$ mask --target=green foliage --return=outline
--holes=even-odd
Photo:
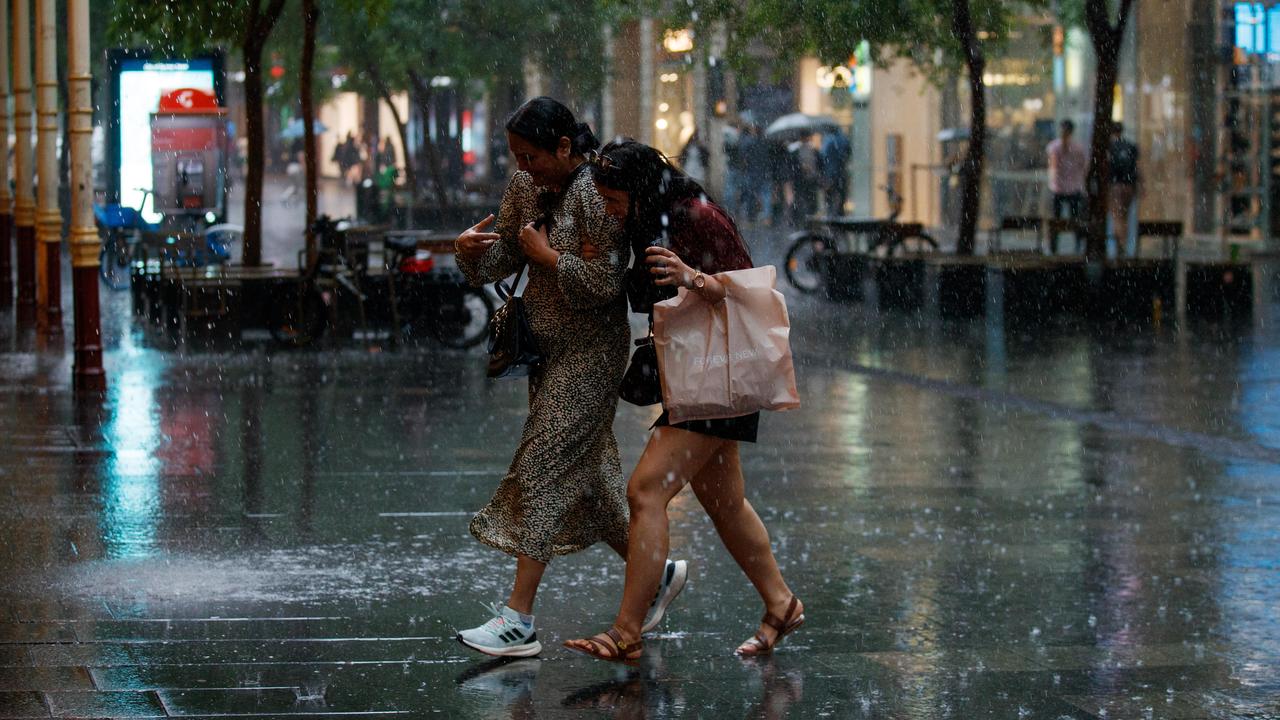
[[[523,58],[530,57],[553,69],[562,71],[566,85],[592,93],[600,88],[601,29],[603,25],[600,4],[595,0],[566,0],[552,5],[540,0],[384,0],[378,8],[366,3],[322,2],[322,39],[333,47],[337,63],[351,69],[352,90],[377,94],[377,84],[367,71],[372,70],[393,90],[406,89],[410,72],[428,80],[440,76],[492,85],[521,78]]]
[[[694,0],[669,4],[655,0],[603,0],[635,14],[658,13],[670,27],[705,27],[722,20],[729,31],[728,59],[740,68],[750,69],[763,54],[777,67],[786,67],[802,56],[812,55],[831,63],[847,62],[862,41],[868,41],[874,62],[882,64],[897,58],[906,59],[936,83],[963,71],[966,51],[952,29],[953,0],[738,0]],[[971,0],[973,22],[984,53],[991,55],[999,54],[1020,11],[1048,6],[1050,0]]]
[[[107,6],[107,37],[113,45],[150,50],[157,53],[178,54],[193,53],[212,48],[224,48],[238,46],[247,26],[249,0],[112,0],[101,5]]]
[[[592,96],[602,88],[602,27],[620,13],[606,0],[562,0],[554,4],[541,0],[316,0],[320,14],[314,87],[321,102],[333,89],[328,77],[332,69],[347,69],[348,89],[377,96],[377,83],[366,71],[371,68],[393,92],[408,88],[410,71],[428,80],[441,76],[493,85],[520,80],[526,56],[542,64],[559,85],[582,97]],[[96,41],[110,45],[146,49],[161,53],[183,54],[214,48],[235,52],[245,39],[252,0],[96,0],[92,5]],[[283,106],[298,95],[298,77],[303,31],[298,0],[290,0],[267,45],[264,62],[273,59],[287,69],[283,78],[269,79],[269,102]]]

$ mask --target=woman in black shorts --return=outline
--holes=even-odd
[[[608,661],[633,661],[642,654],[641,622],[661,581],[669,543],[666,507],[687,482],[714,523],[721,540],[762,597],[766,612],[756,635],[739,645],[736,652],[741,655],[768,655],[779,640],[804,622],[803,607],[784,581],[772,552],[766,528],[744,495],[738,442],[755,442],[759,415],[671,424],[665,411],[654,425],[653,432],[627,487],[630,511],[629,542],[623,599],[613,626],[603,634],[564,643],[569,648]],[[635,310],[652,312],[652,303],[675,295],[681,286],[711,302],[722,302],[727,291],[713,274],[752,267],[751,258],[731,218],[691,179],[675,167],[657,150],[629,139],[612,142],[591,157],[591,172],[608,214],[624,221],[624,234],[638,258],[643,258],[649,272],[628,288]],[[648,296],[642,307],[636,308],[636,296]],[[584,258],[593,251],[584,247]]]

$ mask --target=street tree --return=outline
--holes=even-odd
[[[316,220],[318,209],[317,164],[317,149],[315,133],[314,82],[315,51],[319,11],[316,0],[301,0],[301,13],[303,21],[304,34],[299,72],[301,115],[304,131],[305,199],[305,244],[308,266],[312,266],[317,260],[316,239],[313,226]]]
[[[1120,54],[1134,0],[1063,0],[1060,9],[1064,23],[1084,27],[1088,30],[1096,60],[1096,73],[1090,159],[1086,185],[1088,196],[1085,230],[1087,258],[1099,259],[1106,254],[1106,228],[1111,181],[1110,164],[1110,141]]]
[[[406,91],[421,117],[430,117],[438,89],[457,83],[465,88],[475,83],[500,92],[523,75],[526,60],[550,69],[559,91],[582,98],[593,97],[601,86],[603,75],[600,68],[604,11],[596,0],[568,0],[550,9],[543,0],[441,0],[426,6],[418,0],[385,0],[384,6],[371,9],[368,4],[337,3],[325,11],[320,33],[337,48],[338,62],[352,69],[350,89],[380,99],[390,107],[406,150],[408,121],[391,100]],[[453,201],[444,175],[441,149],[428,137],[421,147],[435,200],[444,209]],[[414,162],[406,159],[406,172],[410,193],[416,195],[419,181]]]
[[[247,265],[261,265],[262,235],[262,198],[265,138],[263,110],[264,105],[263,54],[287,0],[113,0],[110,33],[113,42],[173,53],[193,53],[224,44],[238,48],[244,72],[244,87],[248,151],[245,191],[243,263]]]
[[[320,159],[315,131],[317,108],[336,92],[328,78],[338,62],[337,52],[320,21],[327,7],[337,5],[342,12],[364,6],[381,13],[389,0],[292,0],[286,7],[283,18],[299,18],[301,22],[281,22],[267,51],[287,72],[274,79],[267,93],[269,105],[276,111],[298,111],[303,129],[303,148],[306,249],[309,263],[315,261],[316,241],[313,228],[318,212],[318,166]]]
[[[752,49],[762,47],[784,65],[804,55],[814,55],[829,63],[846,63],[864,40],[869,44],[874,63],[906,61],[936,85],[953,82],[963,72],[967,77],[970,94],[970,128],[968,150],[961,166],[962,188],[962,211],[956,252],[965,256],[974,252],[984,170],[987,131],[985,71],[988,57],[1003,50],[1018,12],[1047,4],[1047,0],[904,0],[892,4],[869,0],[742,0],[736,3],[702,0],[669,6],[649,0],[611,0],[625,4],[670,7],[665,16],[669,23],[724,23],[729,29],[729,57],[737,66],[749,65],[758,54]]]
[[[394,101],[397,95],[410,90],[409,71],[417,44],[426,39],[417,35],[432,27],[439,8],[407,0],[390,0],[384,4],[332,3],[325,17],[325,35],[335,44],[338,62],[352,69],[346,89],[384,102],[392,115],[401,144],[407,154],[409,148],[408,121]],[[405,176],[411,209],[418,196],[418,181],[416,163],[405,157]],[[447,204],[444,187],[436,186],[437,197],[443,204]]]

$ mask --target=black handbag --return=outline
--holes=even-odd
[[[543,364],[545,358],[538,346],[526,314],[522,298],[514,294],[526,267],[522,266],[510,288],[502,281],[495,283],[495,290],[506,302],[495,311],[490,323],[490,331],[487,348],[489,353],[487,375],[491,378],[524,377]]]
[[[656,350],[652,335],[634,341],[637,347],[632,356],[619,388],[619,397],[626,402],[640,406],[648,406],[661,402],[662,397]]]
[[[648,247],[661,246],[661,241],[653,240],[643,247],[633,247],[635,256],[631,266],[626,270],[623,280],[624,290],[633,313],[651,313],[656,303],[675,297],[677,293],[674,288],[661,286],[654,283],[652,274],[647,264],[644,249]]]

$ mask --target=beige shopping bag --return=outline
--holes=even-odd
[[[772,265],[722,273],[715,276],[728,290],[724,302],[711,304],[695,292],[680,288],[677,297],[655,304],[653,334],[658,357],[664,405],[672,423],[746,415],[759,410],[789,410],[800,406],[789,342],[789,320],[784,297],[775,289],[776,271]]]

